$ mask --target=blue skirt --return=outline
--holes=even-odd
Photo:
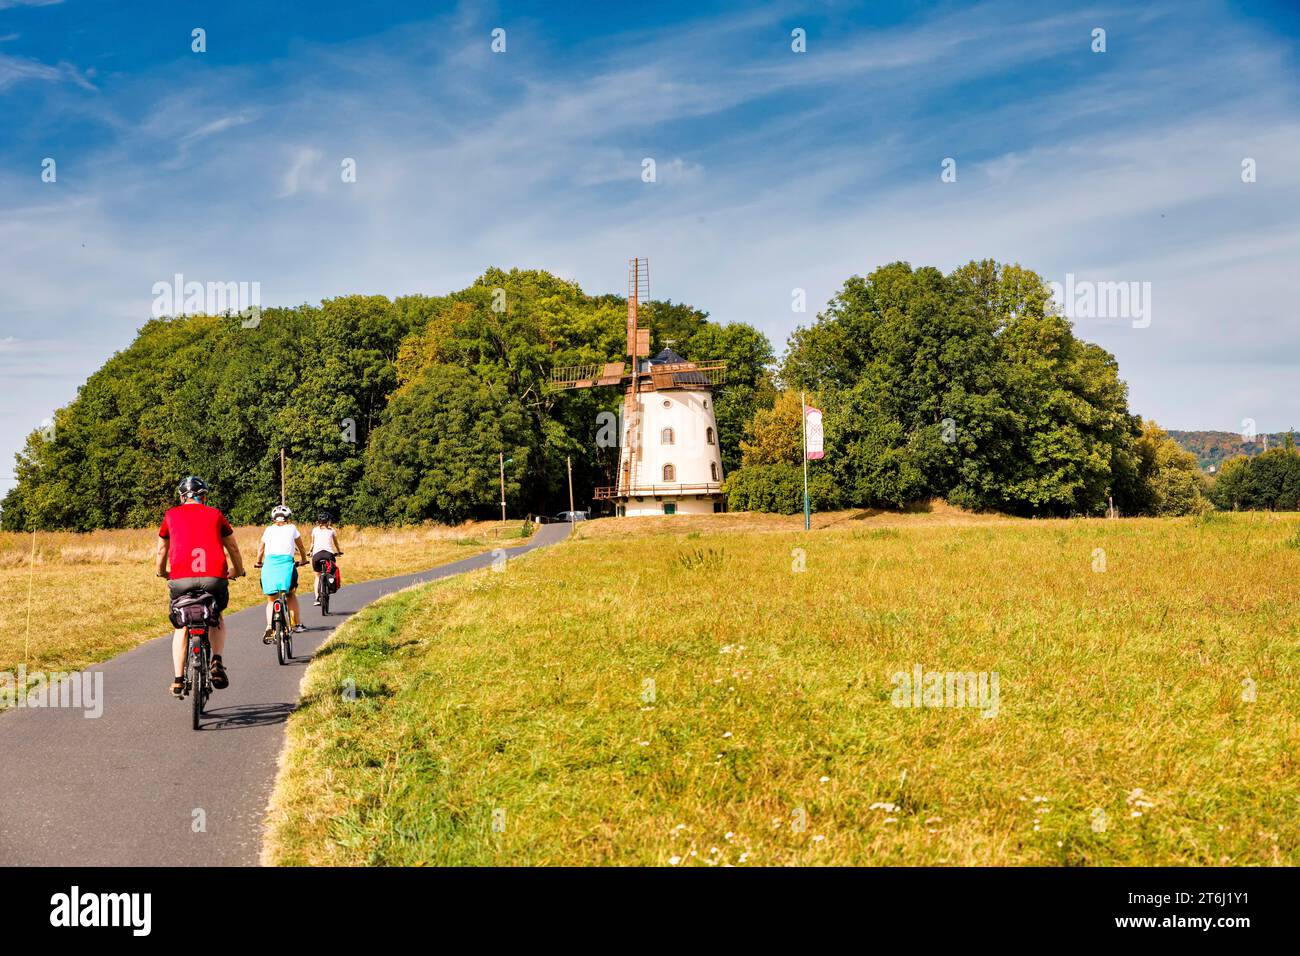
[[[292,586],[293,573],[295,569],[295,563],[293,555],[266,555],[264,559],[263,566],[261,570],[261,583],[264,594],[269,595],[289,591]]]

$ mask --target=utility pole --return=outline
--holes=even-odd
[[[572,518],[572,514],[574,510],[574,505],[572,481],[572,471],[571,456],[566,456],[566,460],[568,479],[568,483],[570,511],[570,518]],[[576,526],[576,522],[572,522]]]
[[[285,454],[283,446],[280,450],[280,472],[281,494],[281,505],[286,504],[285,481]]]
[[[504,455],[502,451],[499,455],[500,482],[501,500],[501,519],[503,527],[506,521],[506,501],[504,479]]]
[[[806,393],[801,392],[801,433],[803,453],[803,505],[805,530],[810,530],[810,502],[808,488],[807,424],[807,416]]]

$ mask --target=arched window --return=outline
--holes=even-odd
[[[661,444],[668,445],[674,444],[674,432],[672,428],[664,428],[661,433]]]
[[[711,462],[710,465],[712,480],[716,482],[719,478],[718,466],[716,462]]]
[[[714,430],[711,426],[706,429],[706,440],[707,444],[711,445],[715,444]]]
[[[665,464],[663,467],[663,481],[666,483],[672,483],[676,481],[675,466],[672,464]]]

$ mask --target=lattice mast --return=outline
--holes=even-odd
[[[642,356],[649,357],[649,328],[642,329],[639,324],[639,303],[649,300],[648,259],[634,258],[629,260],[627,310],[627,348],[631,369],[630,381],[625,391],[624,423],[627,460],[620,469],[619,494],[626,494],[639,483],[642,454],[642,427],[639,397],[640,361]]]

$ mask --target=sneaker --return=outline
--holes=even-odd
[[[229,685],[229,678],[221,659],[213,659],[211,667],[211,678],[214,689],[226,689]]]
[[[171,685],[170,692],[173,697],[179,700],[184,698],[184,685],[182,679],[175,679]]]
[[[304,624],[300,623],[291,630],[296,633],[302,633],[308,631]]]
[[[314,606],[318,607],[322,605],[319,599],[320,598],[316,598],[313,603],[313,607]]]
[[[267,645],[275,643],[274,631],[271,626],[267,626],[263,635],[262,642]]]

